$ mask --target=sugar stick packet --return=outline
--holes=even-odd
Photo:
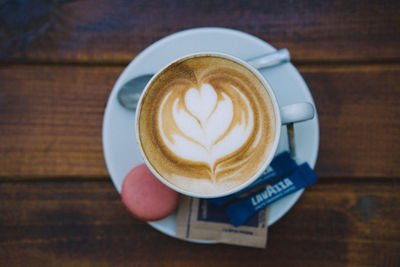
[[[265,183],[277,177],[281,177],[282,176],[287,175],[293,171],[297,168],[297,164],[290,156],[288,152],[283,152],[275,157],[272,161],[269,167],[263,173],[259,178],[247,187],[240,191],[236,193],[229,195],[225,197],[217,198],[207,199],[208,203],[214,204],[220,206],[221,206],[236,198],[236,197]]]
[[[253,215],[258,211],[287,195],[299,190],[316,182],[317,178],[315,174],[308,164],[304,163],[289,175],[272,183],[267,185],[261,190],[242,199],[239,199],[225,206],[225,210],[231,222],[234,226],[238,226],[244,223]]]
[[[214,241],[218,243],[222,243],[262,248],[266,247],[268,223],[268,208],[262,209],[251,217],[240,227],[234,227],[225,213],[224,209],[215,205],[210,204],[204,199],[182,196],[180,202],[177,214],[176,227],[176,236],[185,239],[192,239]]]

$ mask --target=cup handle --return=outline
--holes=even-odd
[[[283,125],[290,123],[300,122],[312,119],[314,116],[315,112],[314,107],[311,103],[305,102],[302,102],[298,103],[285,106],[281,108],[280,109],[281,117],[281,121]]]

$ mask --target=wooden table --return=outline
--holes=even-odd
[[[242,265],[301,266],[400,266],[400,91],[400,1],[394,1],[293,1],[286,3],[267,1],[115,1],[97,0],[75,1],[6,1],[0,2],[0,261],[2,266],[27,265],[130,265],[221,266]],[[269,42],[277,48],[287,48],[291,51],[293,62],[305,79],[314,97],[320,118],[321,144],[316,169],[320,181],[308,189],[291,211],[270,228],[267,249],[259,249],[222,245],[202,245],[185,242],[164,235],[130,216],[125,210],[106,170],[102,154],[101,133],[103,111],[112,86],[128,62],[154,41],[180,30],[202,26],[221,26],[245,31]]]

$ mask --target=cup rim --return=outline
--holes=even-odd
[[[247,62],[234,56],[225,53],[215,52],[197,52],[188,54],[172,61],[162,68],[149,80],[140,96],[137,107],[135,117],[135,125],[136,141],[140,151],[141,156],[146,165],[157,179],[170,188],[177,192],[187,196],[199,198],[217,198],[227,196],[235,193],[245,188],[253,182],[267,169],[275,155],[279,143],[281,131],[281,118],[279,106],[274,92],[273,91],[271,86],[259,71]],[[149,87],[155,79],[157,77],[166,69],[172,65],[181,61],[184,61],[191,58],[199,57],[203,57],[206,56],[211,56],[223,58],[233,61],[243,66],[252,72],[262,83],[266,89],[269,95],[273,105],[273,109],[275,117],[275,137],[268,156],[261,167],[259,169],[250,179],[238,186],[224,192],[210,195],[211,194],[204,195],[184,190],[171,183],[165,178],[159,174],[149,161],[142,148],[138,124],[139,116],[141,112],[142,102],[147,92]]]

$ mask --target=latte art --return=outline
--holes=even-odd
[[[247,141],[254,129],[254,115],[249,102],[243,94],[236,88],[231,86],[232,93],[240,100],[234,103],[226,93],[221,92],[219,97],[213,87],[209,84],[203,84],[200,89],[191,88],[185,93],[184,97],[177,96],[170,92],[165,98],[158,113],[158,126],[163,141],[174,154],[184,160],[208,164],[210,171],[211,180],[215,184],[216,163],[221,159],[239,150]],[[164,115],[169,113],[165,109],[172,109],[172,114],[175,125],[170,123],[170,118]],[[234,109],[239,115],[239,120],[233,121]],[[246,105],[240,106],[240,101]]]
[[[188,59],[171,65],[153,80],[142,99],[139,117],[139,133],[143,151],[152,167],[167,181],[186,191],[203,194],[211,194],[222,193],[247,181],[260,169],[268,155],[275,136],[275,123],[273,107],[267,91],[255,75],[238,63],[222,58],[208,56]]]

